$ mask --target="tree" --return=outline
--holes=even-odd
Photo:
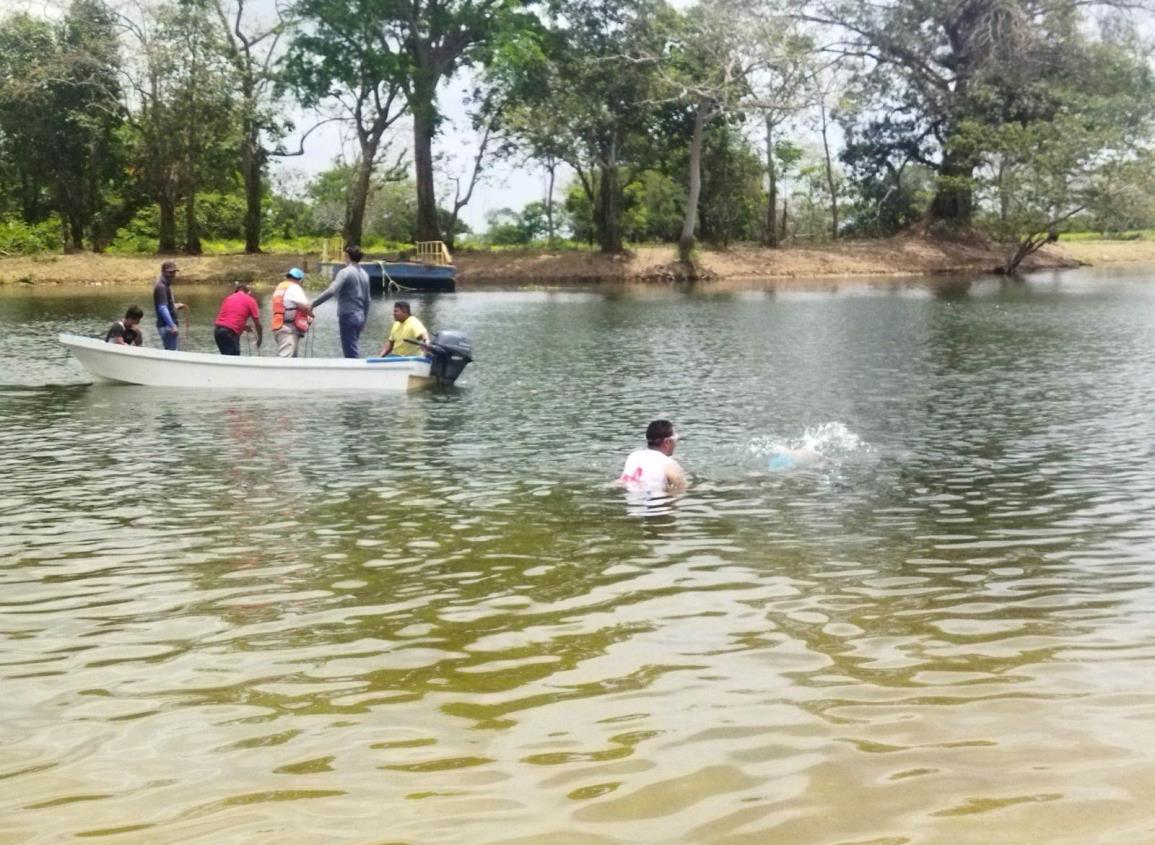
[[[491,244],[505,246],[517,246],[530,244],[545,233],[545,216],[543,203],[531,202],[524,207],[520,213],[508,208],[503,208],[489,212],[486,217],[487,226],[486,239]]]
[[[290,49],[284,79],[297,92],[305,106],[318,107],[334,101],[354,133],[359,153],[351,182],[342,233],[346,243],[359,243],[363,237],[365,212],[374,172],[391,151],[385,134],[406,112],[404,94],[408,63],[395,33],[385,25],[388,15],[401,11],[394,0],[356,0],[350,3],[339,0],[301,0],[295,8],[306,28],[298,32]],[[390,170],[398,173],[404,165],[404,152],[398,153]]]
[[[1023,260],[1046,244],[1056,240],[1069,221],[1090,206],[1108,206],[1113,202],[1126,203],[1146,179],[1141,177],[1149,165],[1151,129],[1155,116],[1155,86],[1145,58],[1130,39],[1122,44],[1105,43],[1088,46],[1082,55],[1090,60],[1069,75],[1052,77],[1052,84],[1061,94],[1065,108],[1047,119],[1007,123],[994,128],[975,124],[964,128],[977,135],[973,146],[989,151],[980,168],[980,198],[984,187],[990,196],[985,222],[996,235],[1013,240],[1015,245],[1000,270],[1014,274]],[[1127,174],[1135,180],[1120,186],[1119,175]]]
[[[472,64],[501,28],[518,25],[521,19],[517,12],[524,0],[317,0],[298,0],[296,10],[313,31],[298,38],[298,57],[325,67],[323,77],[343,81],[347,90],[360,91],[354,109],[376,93],[373,112],[380,117],[397,92],[402,93],[413,124],[413,150],[418,211],[418,240],[435,240],[441,238],[434,182],[433,142],[442,119],[437,102],[437,87],[462,67]],[[363,149],[363,160],[372,161],[367,149]],[[366,124],[376,130],[376,122]]]
[[[817,69],[811,80],[812,99],[817,108],[816,127],[820,135],[823,149],[823,161],[826,186],[829,198],[831,223],[830,228],[831,239],[838,239],[840,224],[839,211],[839,179],[835,172],[831,151],[829,134],[833,119],[832,113],[838,103],[842,87],[838,72],[839,66],[835,63],[824,67]]]
[[[707,134],[702,155],[703,175],[700,234],[703,240],[715,244],[726,245],[735,240],[758,240],[762,234],[761,221],[764,198],[763,185],[764,170],[760,154],[746,138],[742,125],[737,119],[719,120]]]
[[[684,184],[666,173],[652,169],[646,169],[625,184],[622,226],[624,237],[631,242],[665,242],[676,241],[681,228],[686,201]]]
[[[446,212],[447,219],[443,227],[444,238],[450,250],[454,249],[460,213],[472,199],[474,192],[482,177],[485,159],[492,145],[504,150],[509,146],[500,139],[503,102],[493,96],[479,95],[480,103],[472,119],[473,127],[479,134],[476,148],[473,152],[465,178],[453,176],[454,193],[452,201],[452,208]]]
[[[40,223],[50,214],[49,186],[52,182],[50,138],[52,134],[52,91],[49,82],[56,77],[55,62],[57,53],[56,34],[51,24],[24,14],[12,14],[0,20],[0,167],[6,210],[17,210],[25,222]]]
[[[183,202],[185,214],[183,230],[185,251],[195,254],[201,250],[197,206],[197,192],[232,188],[235,171],[235,104],[209,7],[198,0],[142,9],[136,17],[121,16],[121,23],[132,39],[136,65],[128,76],[137,106],[129,115],[133,153],[143,190],[159,207],[158,248],[163,254],[177,251],[177,211]]]
[[[779,225],[778,208],[780,174],[778,154],[781,128],[806,105],[809,82],[813,75],[814,54],[816,49],[812,36],[804,30],[797,27],[797,21],[788,16],[774,16],[759,24],[758,36],[751,38],[751,44],[763,54],[761,62],[749,79],[752,91],[749,110],[761,116],[766,161],[767,189],[763,243],[770,247],[778,247],[785,222]]]
[[[556,68],[549,60],[543,47],[547,36],[534,29],[527,28],[510,33],[498,44],[486,66],[480,85],[481,96],[492,116],[486,122],[499,140],[495,156],[509,160],[516,154],[522,157],[521,166],[537,161],[546,171],[548,180],[544,204],[549,240],[553,240],[556,233],[554,195],[557,172],[573,146],[572,140],[557,132],[556,128],[563,117],[561,104],[554,97],[540,95],[543,88],[552,90],[557,87],[553,74]]]
[[[206,5],[196,0],[186,0],[173,8],[171,17],[165,22],[171,33],[183,32],[182,47],[175,68],[177,78],[171,112],[175,120],[170,130],[176,133],[180,146],[181,180],[185,206],[184,251],[189,254],[202,253],[201,230],[197,204],[201,190],[231,188],[236,164],[236,147],[235,122],[245,105],[234,100],[223,44]]]
[[[1087,7],[1130,7],[1129,0],[895,0],[867,3],[850,0],[810,0],[807,18],[834,28],[844,36],[835,49],[861,63],[858,78],[860,92],[869,94],[866,108],[847,115],[876,122],[885,102],[902,109],[889,117],[910,123],[921,162],[937,172],[937,186],[928,210],[929,223],[969,224],[974,212],[974,175],[986,151],[974,143],[989,136],[969,131],[975,125],[993,126],[1046,118],[1062,109],[1061,99],[1054,96],[1050,81],[1064,65],[1082,63],[1086,58],[1081,32]]]
[[[176,252],[176,216],[180,187],[179,144],[170,130],[174,82],[173,57],[161,41],[161,16],[156,11],[140,8],[137,15],[123,15],[119,21],[131,41],[130,54],[136,59],[127,76],[135,107],[130,111],[128,121],[130,137],[131,157],[136,166],[139,190],[156,204],[158,209],[157,250],[163,254]]]
[[[284,119],[277,116],[275,106],[278,72],[277,63],[279,42],[288,24],[278,6],[276,19],[272,22],[254,23],[246,19],[246,0],[214,0],[214,8],[220,30],[221,46],[230,65],[238,96],[237,116],[240,172],[243,180],[246,204],[244,227],[245,253],[260,253],[265,168],[271,154],[287,154],[277,143],[290,127]]]
[[[521,61],[508,67],[511,76],[507,126],[512,135],[525,139],[531,147],[571,166],[592,211],[593,236],[604,253],[620,252],[623,247],[622,212],[623,184],[643,168],[655,140],[649,133],[656,117],[659,94],[658,62],[674,12],[661,0],[559,0],[550,6],[547,31],[526,43]],[[543,142],[552,133],[553,143]]]
[[[695,233],[702,187],[701,159],[706,129],[711,122],[738,108],[749,92],[748,81],[758,62],[751,57],[759,52],[745,49],[744,35],[752,30],[751,8],[741,0],[706,0],[688,12],[680,29],[681,38],[667,53],[666,60],[658,64],[663,84],[679,100],[688,106],[692,115],[688,160],[687,193],[681,229],[678,239],[679,259],[688,264],[695,244]]]
[[[413,146],[418,208],[418,240],[435,240],[441,238],[434,183],[432,143],[442,119],[437,103],[437,87],[461,67],[472,63],[503,28],[528,25],[528,19],[515,13],[525,4],[520,0],[412,0],[404,5],[407,13],[396,20],[409,62],[409,73],[405,81],[408,104],[413,118]]]
[[[50,146],[53,163],[55,204],[61,217],[66,239],[73,249],[82,249],[84,236],[90,233],[95,247],[111,237],[114,231],[95,232],[94,223],[110,204],[110,194],[122,177],[119,129],[123,119],[119,79],[120,65],[120,46],[112,12],[99,0],[73,0],[63,21],[59,39],[59,66],[57,79],[51,83],[53,116]]]

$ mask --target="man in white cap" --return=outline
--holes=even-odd
[[[277,357],[297,357],[301,338],[305,335],[312,319],[310,302],[300,283],[304,276],[303,270],[294,267],[287,272],[285,278],[275,289],[272,300],[272,327],[277,346]]]

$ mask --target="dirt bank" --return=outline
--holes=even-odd
[[[895,238],[790,246],[779,249],[743,244],[720,250],[702,250],[697,257],[698,277],[705,280],[781,279],[803,285],[807,281],[837,277],[916,276],[953,273],[987,273],[1005,260],[1004,250],[987,244],[936,240],[908,236]],[[674,246],[642,246],[620,256],[567,252],[551,253],[540,251],[460,254],[457,258],[461,278],[480,284],[552,282],[675,281],[686,277]],[[1024,270],[1076,266],[1082,262],[1065,254],[1064,250],[1052,247],[1024,262]]]
[[[755,245],[737,245],[725,250],[701,250],[697,260],[699,279],[716,281],[771,279],[802,288],[812,280],[836,278],[900,277],[955,273],[988,273],[1006,257],[1004,249],[988,244],[947,241],[905,236],[881,240],[843,241],[834,244],[794,245],[772,251]],[[620,256],[607,256],[592,252],[526,250],[494,252],[459,252],[456,257],[460,288],[475,286],[674,281],[686,278],[673,246],[642,246]],[[160,261],[157,257],[80,254],[0,258],[0,284],[146,284],[157,277]],[[225,256],[177,257],[181,282],[224,283],[243,278],[274,284],[291,265],[316,272],[319,257],[313,255]],[[1026,261],[1024,270],[1074,266],[1083,263],[1155,262],[1155,241],[1081,241],[1054,245]]]
[[[117,256],[82,253],[66,255],[45,255],[0,258],[0,284],[82,284],[86,285],[147,284],[157,279],[162,259],[155,256]],[[238,280],[259,280],[278,281],[290,267],[301,266],[308,259],[308,268],[316,270],[318,263],[317,257],[284,255],[226,255],[222,256],[175,257],[181,282],[199,283],[226,282]]]

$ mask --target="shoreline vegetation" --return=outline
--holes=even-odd
[[[615,256],[592,251],[535,249],[459,252],[455,256],[460,291],[473,288],[642,283],[772,281],[799,288],[822,285],[833,279],[870,281],[952,275],[986,275],[994,273],[1005,257],[1005,245],[930,238],[908,235],[889,238],[790,245],[774,249],[748,244],[736,244],[724,249],[704,249],[696,254],[692,267],[679,263],[677,245],[641,245]],[[0,257],[0,287],[47,285],[147,285],[157,277],[162,256],[78,253]],[[315,254],[174,256],[181,269],[180,281],[187,284],[225,284],[239,280],[274,285],[290,266],[302,266],[309,274],[318,271],[319,257]],[[1044,248],[1024,262],[1023,270],[1034,271],[1106,264],[1155,263],[1155,240],[1065,240]]]

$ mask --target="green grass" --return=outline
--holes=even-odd
[[[509,252],[544,251],[569,252],[597,252],[600,248],[583,241],[579,242],[571,240],[556,239],[552,242],[541,240],[531,242],[526,244],[506,245],[499,245],[487,243],[482,239],[474,239],[470,238],[458,242],[454,249],[455,252],[466,252],[476,254],[500,254]]]
[[[1087,232],[1066,232],[1061,235],[1060,242],[1113,241],[1146,240],[1155,239],[1155,230],[1148,229],[1111,233]]]

